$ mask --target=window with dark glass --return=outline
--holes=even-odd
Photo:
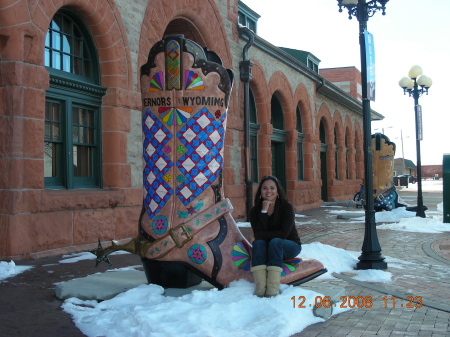
[[[44,179],[46,188],[78,188],[101,187],[101,129],[100,125],[101,101],[106,89],[99,85],[99,69],[97,56],[91,36],[77,16],[66,9],[62,9],[56,13],[51,22],[46,35],[44,61],[50,76],[50,86],[46,93],[44,147]]]
[[[319,135],[320,141],[322,145],[326,145],[326,132],[325,127],[323,123],[324,122],[321,122],[319,128]]]
[[[284,130],[284,121],[283,110],[280,102],[276,95],[273,95],[271,101],[271,122],[273,126],[275,129]]]
[[[272,166],[272,174],[276,176],[284,189],[286,190],[286,144],[287,132],[284,128],[284,116],[283,109],[281,103],[276,94],[273,94],[271,100],[271,123],[273,127],[271,138]]]

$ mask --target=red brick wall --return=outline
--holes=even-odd
[[[98,238],[104,240],[135,235],[141,202],[141,190],[131,188],[131,169],[127,161],[127,138],[130,122],[130,109],[137,109],[140,105],[138,92],[133,91],[131,65],[126,33],[116,9],[106,1],[46,1],[30,2],[3,1],[0,5],[0,82],[2,102],[0,106],[1,125],[0,148],[1,153],[0,166],[0,257],[25,257],[50,254],[54,254],[53,250],[63,251],[80,250],[76,246],[95,242]],[[44,190],[43,152],[45,92],[49,84],[49,74],[43,65],[44,41],[50,20],[61,5],[70,5],[85,22],[90,29],[98,51],[102,77],[100,83],[108,89],[103,101],[103,158],[104,190]]]
[[[357,68],[353,67],[346,67],[342,68],[332,68],[320,69],[319,74],[332,83],[337,82],[350,82],[350,89],[348,93],[358,99],[362,99],[362,95],[360,91],[358,94],[358,83],[361,87],[361,73]]]
[[[422,178],[431,178],[435,177],[436,173],[441,179],[443,177],[442,170],[442,165],[422,165],[421,168],[421,172]]]

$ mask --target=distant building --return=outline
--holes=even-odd
[[[362,101],[362,93],[361,74],[359,70],[355,67],[344,67],[342,68],[328,68],[320,69],[319,74],[324,77],[342,90],[348,93],[357,99]]]
[[[416,176],[416,166],[411,160],[402,158],[395,158],[394,161],[394,176],[407,175],[411,175]]]
[[[422,179],[431,178],[436,178],[442,179],[443,175],[443,169],[442,165],[422,165],[421,168]]]

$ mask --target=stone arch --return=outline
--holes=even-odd
[[[307,134],[305,136],[310,138],[313,131],[313,115],[311,111],[311,103],[309,95],[306,86],[301,82],[297,87],[295,92],[293,96],[294,101],[297,102],[296,106],[300,106],[302,121],[303,133]]]
[[[336,110],[333,116],[334,131],[334,135],[336,138],[333,142],[333,150],[335,151],[334,162],[335,167],[337,167],[337,176],[335,176],[335,179],[343,180],[345,169],[345,136],[343,122],[341,114],[339,110]],[[337,157],[337,162],[335,161]]]
[[[266,80],[266,76],[264,72],[264,68],[257,60],[251,60],[254,64],[252,68],[252,79],[250,83],[250,87],[253,92],[255,100],[257,112],[257,118],[260,128],[258,132],[258,175],[261,177],[270,174],[271,168],[271,161],[270,153],[271,143],[270,139],[272,132],[272,127],[270,123],[270,96]]]
[[[354,129],[355,149],[355,156],[356,174],[356,178],[359,179],[363,179],[364,177],[364,158],[363,137],[362,128],[359,122],[357,120],[354,125]]]
[[[218,54],[221,58],[226,68],[231,68],[232,64],[232,60],[230,48],[226,32],[221,18],[217,13],[219,10],[214,0],[198,1],[187,2],[183,0],[150,0],[147,6],[144,18],[149,21],[143,21],[140,38],[138,60],[139,65],[145,64],[147,61],[148,54],[152,46],[163,37],[164,33],[171,22],[176,22],[179,28],[188,27],[192,28],[192,35],[202,47],[206,47]],[[174,26],[168,32],[175,33]],[[212,31],[210,27],[216,27]],[[238,38],[236,30],[236,39]],[[235,10],[237,11],[237,5]]]
[[[313,136],[313,114],[311,110],[311,103],[309,95],[306,86],[301,82],[297,87],[294,94],[293,98],[296,103],[295,110],[297,106],[300,108],[300,116],[302,120],[302,132],[305,136],[302,143],[303,149],[303,160],[304,180],[310,180],[314,179],[314,155],[313,157],[314,143],[312,142]],[[293,125],[297,125],[296,121]]]
[[[0,11],[0,22],[10,22],[12,26],[1,30],[0,35],[7,36],[6,43],[20,43],[18,48],[5,47],[8,51],[12,50],[23,55],[18,59],[9,54],[7,58],[25,61],[18,66],[25,68],[30,67],[30,63],[36,65],[32,69],[24,70],[24,73],[33,73],[33,83],[21,84],[31,90],[42,89],[37,94],[32,106],[28,107],[28,101],[24,99],[24,111],[32,110],[36,116],[37,132],[33,134],[37,141],[43,141],[43,131],[45,92],[49,85],[49,75],[44,65],[44,57],[45,39],[49,25],[55,13],[62,7],[70,9],[81,19],[92,36],[95,45],[100,66],[101,85],[107,88],[107,92],[103,99],[103,115],[114,116],[103,124],[103,131],[109,131],[102,134],[104,150],[120,147],[119,151],[104,151],[103,160],[103,181],[105,187],[122,186],[130,186],[131,182],[130,165],[126,165],[127,161],[126,151],[127,141],[125,132],[129,132],[129,111],[122,108],[137,108],[138,104],[136,97],[132,91],[133,81],[130,52],[126,33],[118,11],[112,0],[105,0],[96,2],[81,0],[55,0],[50,7],[48,1],[40,0],[35,2],[35,6],[28,8],[25,1],[20,1]],[[43,176],[43,167],[39,161],[35,170],[37,174]],[[43,154],[41,150],[36,156],[43,159]],[[35,151],[41,147],[34,146]],[[44,187],[41,182],[38,187]],[[22,80],[27,79],[24,75]]]
[[[192,23],[189,19],[185,18],[176,18],[171,20],[167,26],[163,34],[164,35],[180,34],[181,31],[185,38],[193,41],[197,43],[202,46],[206,46],[207,45],[205,40],[201,33],[197,28],[194,23]]]
[[[320,174],[320,179],[322,182],[322,200],[328,201],[334,176],[334,147],[329,145],[333,143],[334,136],[333,134],[334,126],[332,117],[328,106],[324,103],[323,103],[318,111],[316,127],[317,149],[317,158],[320,158],[318,167]],[[323,149],[320,137],[320,126],[322,123],[324,127],[326,149]]]
[[[344,122],[345,136],[347,139],[347,144],[349,148],[354,148],[355,144],[354,143],[355,139],[354,138],[354,134],[352,131],[353,129],[351,120],[349,116],[347,115],[346,114]]]
[[[0,21],[4,25],[0,30],[0,35],[4,36],[3,41],[5,41],[3,49],[16,54],[1,54],[1,59],[22,60],[43,67],[44,63],[44,43],[49,23],[56,12],[63,6],[71,9],[81,18],[92,35],[97,49],[102,75],[102,86],[132,89],[132,75],[129,48],[126,34],[123,24],[112,0],[96,1],[96,2],[81,0],[54,0],[52,6],[47,5],[48,1],[39,0],[29,9],[26,1],[19,1],[0,10]],[[17,43],[20,48],[6,48],[7,43]],[[40,78],[44,83],[48,80]]]
[[[355,152],[354,135],[352,131],[352,124],[349,116],[348,115],[345,117],[344,128],[345,132],[344,139],[344,143],[346,146],[347,155],[346,158],[346,162],[348,173],[348,179],[355,179],[356,169],[355,156]]]
[[[285,179],[286,185],[285,185],[288,196],[290,196],[295,188],[294,184],[297,180],[296,167],[297,152],[296,151],[296,142],[298,135],[295,122],[297,120],[295,115],[296,111],[293,98],[293,91],[288,79],[284,73],[278,71],[273,73],[268,83],[269,92],[271,93],[270,97],[276,96],[281,105],[283,122],[283,129],[286,133],[284,140],[280,141],[273,138],[271,153],[276,158],[272,158],[273,167],[278,168],[279,174]],[[284,165],[279,165],[280,159],[284,159]],[[274,134],[275,138],[277,135],[275,132]]]
[[[319,130],[321,120],[324,124],[326,133],[326,144],[332,143],[333,141],[333,119],[331,115],[331,113],[327,104],[323,103],[320,107],[318,111],[317,117],[317,121],[315,130],[317,142],[319,143],[319,147],[320,147],[320,143]]]
[[[283,118],[285,122],[285,130],[295,129],[295,110],[293,102],[293,93],[292,88],[285,74],[277,70],[271,77],[268,83],[268,89],[271,97],[275,94],[280,101],[283,111]]]
[[[258,61],[252,60],[254,64],[252,68],[252,79],[250,83],[250,88],[252,89],[256,103],[258,116],[257,117],[259,124],[266,123],[270,123],[270,103],[269,96],[270,98],[269,90],[268,86],[266,82],[266,77],[264,71],[264,69]]]
[[[38,252],[53,254],[61,248],[96,242],[98,238],[105,240],[105,232],[101,233],[98,229],[107,227],[123,238],[133,235],[139,212],[139,189],[131,189],[131,166],[127,161],[127,135],[130,131],[130,110],[139,106],[136,94],[133,90],[133,78],[130,48],[118,8],[113,0],[90,1],[86,0],[42,0],[26,1],[0,1],[0,55],[2,71],[2,90],[12,122],[8,131],[17,138],[10,143],[14,148],[14,156],[10,155],[9,147],[1,154],[14,158],[4,176],[15,176],[14,182],[5,186],[23,206],[13,205],[14,209],[10,218],[11,224],[18,225],[14,232],[20,233],[20,238],[12,232],[7,235],[7,255],[15,256]],[[44,65],[45,40],[49,25],[56,12],[64,6],[78,16],[92,36],[100,66],[100,84],[108,89],[102,101],[103,185],[104,189],[59,190],[53,191],[44,188],[44,127],[46,91],[49,87],[49,74]],[[114,187],[123,187],[119,195]],[[24,192],[30,189],[34,191],[32,195]],[[17,241],[22,243],[19,248]]]
[[[333,120],[334,126],[337,132],[336,133],[336,134],[338,138],[335,142],[339,146],[343,146],[344,144],[344,129],[343,120],[341,114],[339,110],[336,110],[333,116]]]

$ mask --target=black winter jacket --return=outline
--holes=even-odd
[[[277,199],[275,204],[274,211],[270,217],[267,213],[261,213],[261,208],[257,206],[252,207],[250,211],[250,221],[254,234],[256,240],[264,240],[269,241],[274,238],[279,238],[291,240],[301,245],[300,239],[295,224],[295,215],[293,207],[289,202]]]

